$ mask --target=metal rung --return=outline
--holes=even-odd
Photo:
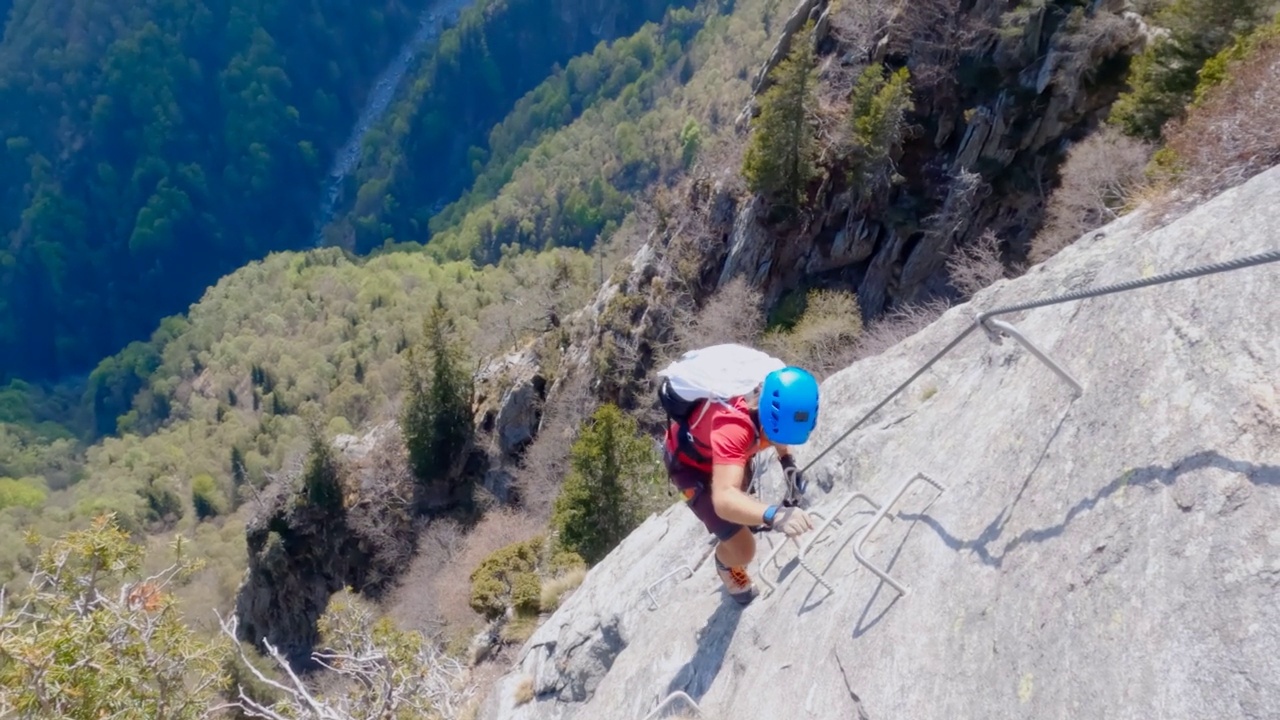
[[[829,594],[834,592],[833,588],[816,572],[808,565],[807,553],[819,543],[825,531],[833,525],[838,526],[842,525],[836,520],[844,510],[857,499],[861,499],[868,503],[873,509],[880,510],[880,506],[871,498],[862,492],[854,492],[844,499],[830,517],[819,526],[808,542],[800,548],[799,555],[802,561],[800,566],[827,589]]]
[[[915,481],[922,480],[934,486],[940,493],[945,493],[946,488],[922,473],[918,473],[901,485],[890,501],[880,508],[870,523],[860,535],[854,545],[853,551],[856,559],[875,574],[882,580],[892,586],[902,596],[907,595],[907,589],[873,564],[863,554],[861,548],[879,523]]]
[[[1079,397],[1083,392],[1083,387],[1075,378],[1011,324],[1003,321],[988,318],[982,321],[984,329],[991,340],[999,345],[1000,341],[996,331],[1013,338],[1033,355],[1048,367],[1073,389],[1075,396]]]
[[[662,710],[674,700],[681,700],[692,709],[695,715],[700,718],[703,717],[699,706],[685,691],[677,691],[672,693],[665,698],[646,715],[642,720],[654,720],[658,717],[658,713]]]
[[[683,571],[687,573],[687,577],[693,576],[693,569],[687,564],[680,566],[666,574],[646,588],[645,592],[650,601],[650,610],[658,610],[658,605],[657,600],[652,593],[653,589],[670,578]]]
[[[760,581],[767,588],[762,592],[762,596],[768,596],[777,588],[777,584],[769,580],[765,574],[766,565],[771,563],[780,569],[776,562],[776,558],[784,547],[790,544],[794,544],[799,552],[800,545],[798,541],[790,537],[785,537],[760,564]],[[823,520],[824,516],[818,512],[806,511],[810,517]],[[797,555],[803,568],[805,561],[798,551]],[[820,577],[818,582],[826,583]],[[827,520],[824,525],[831,522]]]

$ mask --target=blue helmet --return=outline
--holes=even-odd
[[[806,370],[796,367],[786,367],[769,373],[764,380],[760,395],[759,408],[760,424],[765,435],[772,443],[784,445],[799,445],[805,443],[816,424],[819,402],[819,388],[816,379]]]

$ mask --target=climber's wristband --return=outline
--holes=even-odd
[[[775,505],[771,505],[763,512],[763,520],[766,525],[771,527],[779,506]]]

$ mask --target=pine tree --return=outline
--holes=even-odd
[[[1167,121],[1183,116],[1186,106],[1193,98],[1201,69],[1209,59],[1255,28],[1269,16],[1270,3],[1265,0],[1174,0],[1156,13],[1152,24],[1167,29],[1167,34],[1155,37],[1132,62],[1127,80],[1130,89],[1118,97],[1110,112],[1109,121],[1118,125],[1129,135],[1148,140],[1160,140]]]
[[[626,537],[643,519],[650,493],[659,484],[658,462],[652,443],[640,433],[636,421],[611,404],[605,404],[598,409],[570,451],[571,470],[554,505],[552,522],[561,548],[577,553],[589,563],[596,563]]]
[[[911,99],[910,72],[905,66],[886,75],[883,68],[877,64],[866,68],[857,81],[852,94],[849,121],[854,148],[850,158],[851,178],[855,186],[865,195],[872,195],[879,189],[889,186],[893,172],[892,155],[903,139],[906,113],[915,108]]]
[[[191,485],[192,501],[196,516],[200,520],[206,520],[224,514],[227,509],[226,499],[213,477],[207,474],[202,474],[194,477]]]
[[[342,478],[344,469],[332,446],[317,426],[310,429],[310,448],[303,476],[305,495],[310,505],[332,511],[337,511],[342,508],[343,500]]]
[[[813,23],[808,23],[802,31],[793,36],[790,52],[771,73],[772,84],[760,97],[760,114],[753,120],[753,132],[744,157],[743,173],[752,192],[761,192],[780,205],[798,207],[803,197],[805,186],[816,174],[816,129],[811,119],[816,102],[816,75],[814,50],[810,38]]]
[[[422,343],[409,350],[407,359],[408,397],[401,419],[401,427],[413,474],[422,482],[433,480],[455,480],[472,439],[473,421],[471,410],[472,378],[464,363],[464,355],[454,337],[457,331],[440,293],[425,321]]]
[[[238,491],[247,481],[244,456],[242,451],[237,446],[233,446],[230,455],[230,460],[233,483],[233,487]]]

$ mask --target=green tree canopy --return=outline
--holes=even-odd
[[[1193,98],[1201,69],[1209,59],[1258,26],[1275,7],[1269,0],[1174,0],[1156,14],[1152,23],[1169,31],[1155,37],[1133,62],[1129,74],[1129,90],[1118,98],[1110,111],[1110,121],[1118,125],[1129,135],[1148,140],[1160,140],[1166,121],[1182,116],[1185,107]]]
[[[811,40],[812,23],[808,23],[802,31],[793,35],[789,53],[770,74],[771,86],[760,96],[760,112],[753,122],[753,132],[743,160],[743,173],[751,190],[765,194],[779,204],[793,208],[800,206],[806,184],[816,175],[816,129],[812,121],[816,100],[816,76],[814,52]]]
[[[0,607],[0,709],[12,711],[15,718],[68,718],[74,720],[97,720],[104,717],[155,718],[159,720],[195,720],[204,716],[222,685],[221,663],[227,655],[226,643],[205,641],[183,621],[166,586],[196,568],[182,561],[155,576],[140,577],[144,548],[130,542],[129,535],[105,515],[95,519],[88,529],[67,534],[41,551],[32,580],[23,592]]]
[[[408,385],[401,425],[412,471],[421,482],[455,480],[461,470],[461,463],[469,449],[474,431],[471,404],[473,392],[471,371],[465,364],[463,349],[458,340],[455,326],[441,292],[424,321],[422,342],[409,352],[406,362]]]
[[[589,563],[599,562],[639,524],[653,503],[656,488],[660,485],[661,472],[655,447],[651,441],[640,433],[636,421],[612,404],[605,404],[598,409],[570,451],[571,470],[554,504],[552,523],[560,547],[576,553]]]

